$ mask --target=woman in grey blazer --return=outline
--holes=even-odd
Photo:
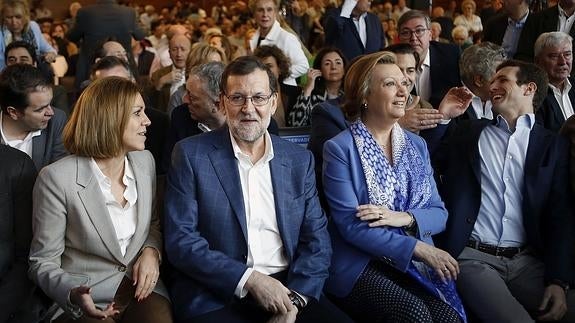
[[[159,278],[161,239],[159,220],[154,211],[155,179],[155,167],[152,155],[144,150],[146,127],[151,124],[144,112],[144,103],[136,85],[130,81],[115,76],[95,81],[80,96],[69,122],[64,129],[63,138],[65,146],[72,155],[45,167],[39,175],[33,193],[33,238],[30,254],[30,277],[61,307],[54,317],[56,322],[96,322],[172,322],[167,290]]]

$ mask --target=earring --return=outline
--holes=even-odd
[[[367,103],[363,103],[361,106],[361,108],[366,109],[368,108],[368,104]]]

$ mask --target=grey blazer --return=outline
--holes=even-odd
[[[62,137],[62,132],[67,120],[65,112],[54,107],[54,115],[49,122],[47,128],[42,130],[41,135],[33,138],[32,141],[32,159],[37,169],[38,170],[47,165],[54,162],[68,154],[63,144]]]
[[[135,176],[138,195],[137,203],[138,221],[135,233],[125,255],[122,256],[113,225],[106,208],[103,195],[90,167],[90,158],[71,155],[43,168],[35,184],[33,194],[33,235],[29,260],[30,264],[29,275],[36,284],[65,311],[74,316],[73,309],[68,302],[68,296],[71,289],[81,285],[86,285],[92,288],[91,294],[97,307],[104,307],[112,301],[117,289],[125,275],[131,278],[133,265],[143,248],[150,246],[162,251],[162,240],[159,220],[156,213],[152,214],[155,202],[155,167],[153,157],[149,151],[127,153]],[[167,298],[167,291],[162,282],[158,281],[154,291]]]

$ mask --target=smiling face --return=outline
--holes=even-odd
[[[342,57],[336,52],[330,52],[325,55],[322,59],[320,69],[322,73],[322,77],[327,81],[337,82],[338,81],[342,81],[344,74],[344,65]]]
[[[507,66],[498,71],[493,78],[489,89],[490,93],[490,97],[494,110],[500,113],[504,113],[508,111],[518,110],[524,107],[532,106],[533,102],[533,91],[529,88],[530,84],[517,85],[517,74],[520,68],[516,66]]]
[[[227,119],[227,123],[230,130],[236,140],[241,146],[241,143],[253,144],[262,140],[277,105],[277,94],[272,94],[270,89],[268,75],[265,70],[257,69],[246,75],[231,75],[227,78],[225,96],[222,101]],[[227,97],[234,96],[259,96],[266,97],[271,95],[268,103],[256,107],[250,99],[246,99],[245,105],[233,105]]]
[[[377,64],[373,70],[369,86],[369,93],[367,99],[367,103],[368,107],[366,111],[366,117],[388,122],[395,122],[405,114],[405,105],[407,98],[407,87],[408,83],[407,79],[403,74],[398,66],[394,64]]]
[[[27,49],[23,47],[18,47],[12,49],[7,52],[7,58],[6,65],[9,66],[16,64],[24,64],[35,65],[33,59]]]
[[[144,111],[145,105],[142,96],[138,94],[132,107],[131,106],[132,111],[129,115],[129,119],[126,124],[123,135],[123,145],[125,152],[136,151],[140,151],[145,149],[146,129],[151,123]]]
[[[572,43],[568,41],[561,44],[544,47],[535,60],[538,65],[545,70],[549,78],[549,82],[554,85],[558,86],[563,83],[570,75],[572,68]]]
[[[266,35],[272,27],[276,19],[276,13],[277,9],[274,0],[259,0],[256,4],[255,12],[254,17],[258,27],[260,28],[260,32],[262,35]]]
[[[411,92],[415,84],[416,76],[416,60],[414,55],[410,54],[396,54],[397,61],[397,65],[407,79],[409,83],[407,87],[408,93]]]
[[[53,96],[51,87],[40,87],[28,94],[28,106],[23,110],[19,110],[8,106],[8,112],[11,118],[19,122],[21,129],[28,131],[35,131],[44,129],[47,127],[50,120],[54,116],[54,111],[50,104]]]

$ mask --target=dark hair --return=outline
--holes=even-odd
[[[345,75],[345,71],[347,67],[347,61],[344,55],[341,50],[335,47],[329,46],[328,47],[324,47],[319,50],[314,59],[313,66],[314,69],[321,69],[322,59],[328,54],[334,52],[338,54],[343,61],[344,71],[344,77]],[[321,79],[317,80],[312,92],[317,93],[323,95],[325,92],[325,82],[322,76]],[[343,89],[343,83],[344,78],[342,78],[341,89]]]
[[[30,55],[32,59],[33,64],[38,64],[35,48],[30,44],[24,41],[14,41],[7,46],[6,47],[4,53],[5,62],[7,63],[8,59],[8,55],[9,51],[14,50],[12,49],[22,48],[26,49]]]
[[[426,27],[427,28],[429,29],[431,25],[431,20],[429,16],[429,15],[422,11],[418,10],[410,10],[401,15],[401,16],[398,21],[397,26],[398,32],[405,23],[410,20],[418,18],[424,19]]]
[[[108,70],[113,68],[117,66],[121,66],[125,68],[130,76],[130,77],[135,78],[131,70],[129,65],[126,61],[115,56],[105,56],[99,60],[92,66],[90,76],[94,76],[97,71]]]
[[[23,112],[29,104],[29,93],[35,92],[43,88],[51,88],[51,83],[47,80],[39,69],[29,64],[17,64],[6,67],[0,75],[0,106],[3,112],[7,114],[7,108],[12,107]]]
[[[290,68],[291,64],[290,60],[281,49],[274,45],[263,45],[256,48],[253,55],[261,59],[269,57],[274,57],[278,66],[279,71],[278,82],[283,82],[290,74]]]
[[[394,44],[386,47],[386,48],[382,49],[384,50],[392,52],[396,54],[405,54],[403,55],[409,54],[413,55],[415,59],[415,66],[419,66],[420,58],[418,53],[410,44],[406,43],[397,43],[399,44]]]
[[[276,93],[278,89],[278,82],[275,77],[271,71],[258,57],[254,56],[242,56],[233,61],[227,65],[223,72],[220,87],[221,93],[225,95],[226,91],[227,81],[230,76],[242,76],[250,74],[258,69],[266,72],[268,76],[269,83],[269,87],[272,93]]]
[[[534,113],[535,111],[536,113],[539,107],[546,97],[548,88],[548,79],[547,75],[543,69],[535,64],[516,60],[506,60],[497,67],[496,72],[506,67],[518,67],[519,69],[516,75],[518,85],[523,85],[531,82],[535,83],[537,89],[532,101]]]

